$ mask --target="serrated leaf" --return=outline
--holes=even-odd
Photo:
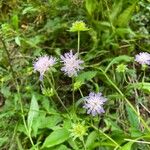
[[[119,27],[123,27],[127,26],[131,17],[136,5],[136,3],[133,3],[132,5],[128,7],[122,12],[118,18],[117,24]]]
[[[76,79],[76,81],[83,83],[86,81],[88,81],[92,79],[92,78],[96,76],[97,72],[98,71],[86,71],[88,72],[84,72],[78,75]]]
[[[68,139],[69,139],[70,132],[66,129],[64,128],[62,128],[54,131],[46,138],[42,147],[45,148],[46,147],[47,148],[55,146],[62,143]]]
[[[120,1],[116,0],[113,5],[113,6],[110,16],[111,21],[114,22],[116,21],[116,18],[122,9],[122,7],[123,1],[121,0]]]
[[[146,82],[140,82],[132,84],[131,83],[128,87],[129,89],[132,88],[136,88],[143,91],[144,92],[148,94],[150,94],[150,83]]]
[[[128,115],[128,119],[130,123],[130,125],[132,128],[139,129],[139,121],[138,117],[135,113],[130,107],[126,105],[126,110]]]
[[[35,96],[36,95],[33,95],[31,100],[30,109],[28,114],[27,123],[29,130],[30,132],[31,130],[31,126],[32,128],[34,118],[36,118],[37,117],[39,112],[39,108],[37,100]]]

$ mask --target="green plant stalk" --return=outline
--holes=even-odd
[[[54,91],[54,93],[61,104],[68,114],[70,116],[68,109],[66,107],[59,96],[55,88],[52,83],[50,78],[47,76],[46,76],[50,85]]]
[[[118,147],[121,148],[121,146],[108,135],[106,134],[98,128],[93,125],[92,126],[93,128],[98,131],[108,139],[112,142]]]
[[[25,118],[24,113],[23,107],[21,99],[19,87],[18,82],[17,84],[17,90],[19,98],[20,105],[21,109],[21,114],[22,112],[21,116],[22,116],[24,126],[27,133],[27,135],[32,145],[35,150],[38,150],[35,146],[31,136],[31,133],[28,128],[26,122]]]
[[[81,140],[83,144],[84,150],[87,150],[86,147],[83,136],[81,139]]]
[[[80,88],[79,87],[79,91],[82,98],[84,97],[82,92]]]
[[[74,92],[75,94],[74,85],[74,77],[72,77],[72,97],[73,109],[74,114],[75,112],[75,95]]]
[[[37,150],[35,146],[30,133],[27,126],[25,119],[23,107],[21,99],[19,85],[16,79],[15,73],[12,66],[9,52],[6,46],[5,42],[2,38],[1,36],[0,39],[3,45],[4,49],[6,52],[9,63],[10,68],[12,75],[12,76],[14,80],[17,92],[19,99],[19,100],[21,111],[22,114],[21,114],[23,121],[24,126],[27,133],[27,135],[31,143],[35,150]]]
[[[77,52],[79,58],[80,48],[80,31],[78,31],[78,39]]]
[[[139,117],[139,114],[135,109],[133,106],[125,96],[120,90],[113,82],[112,80],[111,82],[111,80],[104,71],[100,68],[94,68],[100,70],[104,75],[109,82],[118,92],[123,98],[124,96],[124,98],[127,103],[139,118],[143,124],[146,129],[150,132],[150,129],[146,123],[140,115]]]
[[[0,42],[1,40],[2,44],[7,56],[9,65],[10,66],[10,70],[12,74],[12,76],[14,80],[15,81],[16,81],[15,77],[15,73],[12,66],[11,61],[10,55],[5,42],[1,36],[0,38]]]

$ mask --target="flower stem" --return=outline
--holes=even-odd
[[[2,42],[4,49],[6,52],[10,68],[10,70],[12,74],[12,75],[16,88],[19,101],[20,104],[21,114],[23,121],[24,126],[27,133],[27,135],[31,143],[33,148],[36,150],[38,149],[35,147],[35,146],[31,136],[31,133],[30,133],[28,128],[27,125],[24,114],[23,106],[21,98],[19,85],[17,80],[16,77],[15,73],[12,66],[11,61],[10,55],[5,42],[2,38],[3,37],[0,37],[0,41]]]
[[[75,114],[75,98],[74,91],[75,93],[74,88],[74,78],[72,76],[72,97],[73,103],[72,101],[73,105],[73,111]]]
[[[122,147],[108,135],[106,134],[98,128],[93,125],[92,126],[93,128],[98,131],[108,139],[114,143],[117,147]]]
[[[80,31],[78,31],[78,41],[77,52],[79,58],[80,48]]]
[[[51,81],[51,79],[47,76],[46,76],[50,85],[54,91],[54,93],[61,104],[68,114],[69,114],[69,111],[68,110],[62,101],[57,92]]]

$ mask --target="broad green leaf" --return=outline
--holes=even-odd
[[[39,112],[39,108],[37,100],[35,96],[36,95],[33,95],[31,100],[30,109],[28,114],[27,123],[29,129],[31,132],[31,126],[32,128],[34,118],[36,118],[37,117]]]
[[[70,133],[67,129],[63,128],[59,129],[54,131],[46,138],[42,147],[45,148],[43,147],[47,147],[47,148],[55,146],[62,143],[68,139],[69,139]]]
[[[69,145],[75,150],[79,150],[79,148],[76,141],[70,138],[68,141]]]
[[[92,131],[94,132],[91,132],[88,136],[85,144],[87,148],[88,148],[92,147],[94,143],[98,136],[97,132],[96,131]]]
[[[58,115],[50,115],[52,116],[48,116],[42,119],[42,123],[41,121],[39,128],[42,128],[40,129],[45,128],[52,128],[58,124],[58,123],[62,121],[62,117],[61,117]]]

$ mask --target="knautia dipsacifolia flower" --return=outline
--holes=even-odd
[[[86,125],[85,127],[84,122],[80,123],[74,124],[72,124],[72,129],[68,130],[72,133],[71,134],[70,136],[74,138],[73,139],[74,141],[77,137],[78,138],[81,140],[83,139],[83,136],[87,135],[86,130]]]
[[[101,95],[103,94],[101,93],[97,93],[91,92],[85,99],[85,103],[83,107],[83,108],[87,109],[87,114],[92,114],[92,116],[94,116],[98,114],[101,114],[105,112],[103,106],[107,99]]]
[[[123,64],[119,64],[116,69],[117,72],[122,73],[126,72],[128,68],[127,69],[127,65]]]
[[[85,23],[82,21],[74,21],[76,22],[72,23],[72,26],[69,31],[72,32],[78,32],[83,31],[87,31],[90,29],[88,28],[87,28]]]
[[[81,66],[84,62],[80,59],[78,57],[77,53],[75,54],[74,55],[71,49],[70,52],[66,53],[63,55],[61,55],[61,59],[63,63],[64,66],[61,68],[61,72],[62,71],[67,75],[70,77],[77,76],[78,71],[82,70],[82,69],[85,67]]]
[[[150,54],[146,52],[142,52],[138,54],[135,56],[135,61],[142,65],[150,65]]]
[[[55,57],[44,55],[46,56],[42,56],[38,58],[37,59],[34,63],[34,71],[38,71],[40,74],[40,80],[43,80],[43,76],[46,71],[56,63],[56,58],[53,58]]]

